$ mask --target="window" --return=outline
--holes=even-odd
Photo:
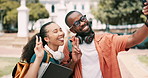
[[[82,6],[82,10],[84,10],[84,3]]]
[[[52,11],[50,12],[54,13],[55,12],[55,8],[53,4],[51,8],[52,8]]]
[[[74,10],[78,9],[77,8],[75,4],[74,6]]]

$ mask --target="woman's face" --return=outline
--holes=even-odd
[[[64,38],[65,34],[62,30],[62,28],[58,25],[54,23],[49,24],[51,25],[46,26],[47,36],[47,40],[46,40],[48,44],[48,45],[55,46],[62,46],[64,43]]]

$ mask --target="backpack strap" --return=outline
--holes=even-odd
[[[47,63],[48,63],[50,59],[50,57],[53,57],[52,54],[51,54],[45,49],[44,49],[47,54],[46,64]]]
[[[17,63],[13,69],[12,74],[12,78],[14,78],[16,73],[17,67]]]
[[[46,63],[48,63],[50,59],[50,57],[47,52],[47,56]]]

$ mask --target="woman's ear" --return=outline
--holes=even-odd
[[[49,37],[44,37],[44,39],[47,43],[51,40],[50,39]]]

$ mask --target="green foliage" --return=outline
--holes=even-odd
[[[143,21],[145,17],[142,14],[142,2],[139,0],[99,0],[99,2],[97,10],[96,9],[92,9],[92,13],[95,17],[96,19],[101,21],[102,23],[114,25],[118,25],[133,24],[144,22]]]
[[[15,9],[12,10],[7,12],[7,14],[4,18],[4,24],[9,23],[10,24],[14,24],[15,23],[16,25],[17,21],[17,10]]]
[[[29,14],[29,18],[31,21],[35,21],[41,18],[48,18],[49,16],[49,14],[43,5],[39,3],[31,3],[26,6],[28,6],[30,10]]]
[[[26,0],[27,3],[38,3],[40,1],[38,0]]]
[[[7,30],[10,29],[11,25],[12,26],[16,27],[17,23],[17,15],[18,13],[17,8],[21,7],[20,6],[20,4],[18,0],[1,0],[0,7],[1,7],[0,10],[0,15],[1,13],[0,18],[4,19],[1,21],[3,21],[3,25],[4,27],[3,28]],[[27,5],[29,9],[29,20],[31,21],[35,21],[41,18],[48,18],[49,16],[49,14],[43,5],[39,3],[38,2],[37,4],[38,0],[30,0]],[[33,2],[35,3],[30,3]]]
[[[140,55],[142,56],[138,56],[138,58],[140,61],[140,62],[144,63],[147,67],[148,65],[148,56],[146,55]]]
[[[14,27],[16,25],[17,21],[17,10],[16,10],[20,5],[17,1],[9,0],[2,0],[1,4],[0,2],[0,7],[2,7],[1,10],[1,18],[3,19],[1,19],[4,27],[3,28],[7,30],[8,29],[10,29],[8,27],[13,25]]]
[[[9,57],[0,57],[1,66],[0,67],[0,77],[2,77],[2,76],[10,74],[12,71],[12,70],[17,62],[19,61],[19,58]]]
[[[15,9],[20,6],[18,2],[15,1],[3,0],[2,1],[0,4],[1,9],[5,11],[6,12],[10,11],[14,9]]]

